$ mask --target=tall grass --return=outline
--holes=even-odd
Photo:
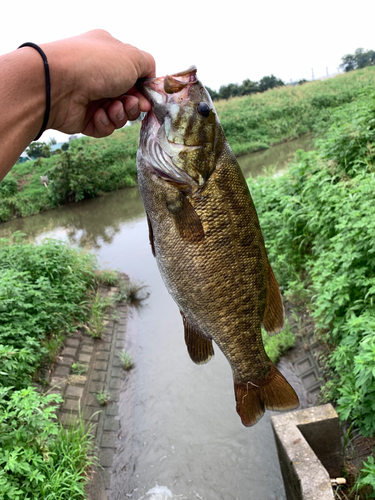
[[[277,178],[267,177],[248,180],[259,215],[270,259],[279,282],[286,292],[306,301],[316,324],[316,333],[326,345],[328,354],[326,361],[330,379],[325,388],[325,397],[334,402],[341,420],[350,420],[363,436],[374,436],[375,429],[375,255],[375,91],[369,90],[361,93],[357,100],[339,107],[325,124],[322,137],[317,144],[317,151],[299,152],[287,173]],[[366,473],[362,475],[360,485],[375,486],[374,463],[369,461],[363,465]]]

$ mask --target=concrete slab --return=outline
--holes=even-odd
[[[283,479],[288,500],[334,500],[334,495],[331,485],[330,476],[337,477],[341,475],[343,466],[343,460],[341,444],[341,433],[337,414],[331,404],[301,410],[271,417],[271,421],[275,436]]]

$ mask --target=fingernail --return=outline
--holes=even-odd
[[[123,107],[120,108],[122,109],[118,112],[117,117],[117,119],[121,121],[122,120],[123,120],[125,116],[125,112]]]
[[[105,112],[104,110],[101,115],[100,119],[103,124],[103,125],[107,126],[110,122],[106,113]]]
[[[133,116],[139,113],[139,107],[138,102],[137,104],[133,106],[129,112],[131,116],[132,115]]]

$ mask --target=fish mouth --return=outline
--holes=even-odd
[[[184,90],[185,91],[181,97],[182,98],[188,98],[188,91],[190,87],[198,82],[196,77],[197,69],[194,65],[185,70],[171,75],[160,77],[138,80],[136,86],[153,105],[164,102],[167,102],[167,95],[178,93]],[[161,100],[162,95],[166,99]]]

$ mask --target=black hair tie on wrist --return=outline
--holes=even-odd
[[[33,141],[37,141],[41,136],[46,129],[48,122],[50,113],[51,97],[51,89],[49,68],[48,61],[46,56],[43,50],[37,45],[31,42],[26,42],[18,47],[18,49],[24,47],[31,47],[38,51],[42,58],[44,63],[45,74],[46,80],[46,109],[42,126],[39,133]]]

